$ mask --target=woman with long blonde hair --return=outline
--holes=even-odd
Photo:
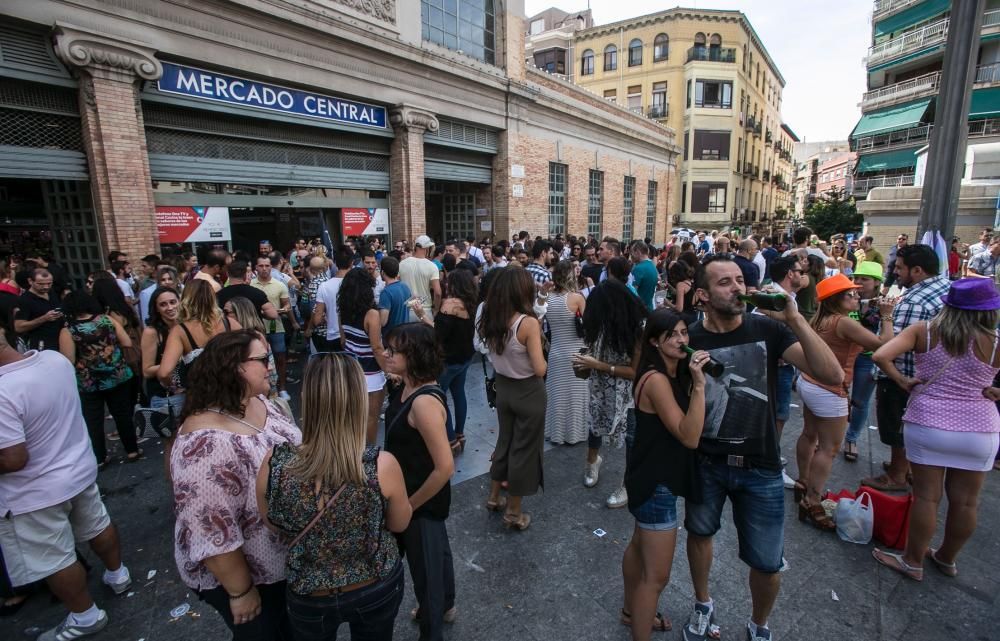
[[[177,324],[169,333],[158,371],[158,377],[163,385],[184,386],[185,371],[202,351],[204,345],[215,335],[242,327],[237,321],[226,318],[219,307],[214,293],[207,281],[192,280],[184,290],[180,303]]]
[[[348,622],[352,637],[390,639],[403,594],[403,570],[394,533],[405,531],[412,513],[401,469],[393,455],[366,444],[368,406],[366,380],[357,360],[344,353],[324,353],[310,360],[305,370],[302,393],[302,443],[298,448],[288,442],[277,446],[264,459],[257,477],[258,509],[272,527],[286,534],[291,541],[286,560],[286,604],[295,638],[317,638],[316,631],[322,629],[326,639],[335,639],[340,623]]]

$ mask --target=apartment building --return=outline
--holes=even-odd
[[[820,163],[817,169],[817,184],[816,189],[818,194],[822,195],[834,190],[844,193],[848,199],[852,188],[854,163],[856,162],[856,153],[840,153]]]
[[[575,83],[612,102],[683,133],[684,147],[675,199],[680,224],[696,228],[747,227],[766,232],[775,222],[775,213],[785,214],[792,208],[793,144],[799,139],[781,117],[782,92],[786,82],[743,12],[676,8],[623,21],[576,30],[572,44],[574,68],[566,70]]]
[[[863,96],[860,104],[862,115],[850,136],[851,149],[858,153],[852,192],[857,199],[864,199],[873,188],[913,186],[918,150],[929,143],[933,123],[952,3],[948,0],[875,0],[871,23],[871,43],[866,60],[868,90]],[[968,121],[969,143],[989,142],[1000,138],[1000,0],[987,0],[981,28],[981,38]]]

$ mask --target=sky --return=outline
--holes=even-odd
[[[748,18],[787,83],[783,92],[782,116],[785,123],[804,141],[846,140],[860,116],[859,102],[866,88],[865,68],[862,60],[870,43],[872,0],[744,0],[740,2],[725,0],[687,0],[678,5],[691,8],[741,10]],[[596,26],[672,8],[674,3],[652,0],[589,0]],[[568,12],[587,8],[588,0],[525,0],[526,15],[530,16],[553,6]]]

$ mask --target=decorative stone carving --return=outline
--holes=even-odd
[[[398,130],[415,131],[421,133],[425,131],[436,132],[439,128],[439,122],[435,114],[425,109],[405,104],[399,104],[390,109],[389,120],[394,129]]]
[[[79,27],[57,22],[56,33],[55,52],[62,61],[70,67],[85,70],[89,73],[99,72],[114,76],[122,80],[133,80],[137,77],[146,80],[157,80],[162,74],[162,66],[155,56],[155,50],[139,43],[105,35]]]
[[[343,5],[361,13],[392,24],[396,24],[396,4],[395,0],[333,0],[333,2]]]

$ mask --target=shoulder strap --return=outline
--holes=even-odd
[[[188,329],[184,323],[180,323],[179,325],[183,332],[186,336],[191,346],[192,350],[200,348],[197,343]]]
[[[656,370],[651,369],[644,373],[640,380],[635,396],[635,403],[638,408],[639,399],[641,398],[641,393],[644,386],[649,379],[653,374],[657,373]]]
[[[226,332],[227,332],[231,331],[231,327],[229,319],[224,313],[222,316],[222,321]]]
[[[991,367],[995,359],[997,353],[998,345],[1000,345],[1000,329],[995,330],[993,347],[989,363]]]
[[[926,337],[926,351],[931,351],[931,336],[930,321],[924,321],[925,325]]]
[[[294,547],[304,536],[309,530],[313,528],[324,513],[326,509],[333,505],[346,487],[346,482],[339,487],[339,488],[335,494],[321,507],[313,518],[298,534],[289,544],[289,548]]]

